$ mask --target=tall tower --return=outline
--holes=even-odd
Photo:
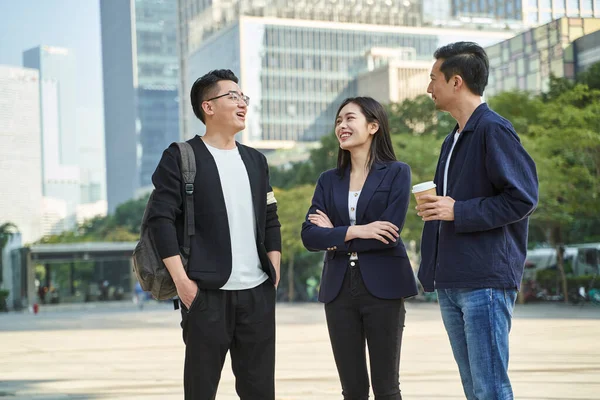
[[[119,204],[136,197],[139,191],[151,186],[151,176],[157,165],[163,151],[171,142],[179,140],[179,107],[178,92],[179,72],[177,50],[177,9],[176,0],[134,0],[124,1],[100,0],[103,69],[107,186],[108,211],[112,213]]]

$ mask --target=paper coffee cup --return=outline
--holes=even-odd
[[[426,201],[420,200],[419,201],[418,196],[427,195],[436,195],[436,184],[432,181],[427,181],[429,182],[424,182],[413,186],[413,187],[412,191],[415,196],[418,206]]]

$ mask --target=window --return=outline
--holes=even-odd
[[[577,260],[577,264],[578,274],[584,275],[588,275],[598,273],[599,264],[598,255],[598,249],[579,249],[578,254]]]
[[[568,8],[576,10],[580,9],[579,8],[579,0],[568,0],[567,2],[568,4]]]
[[[527,18],[527,22],[530,23],[537,23],[538,21],[538,13],[536,12],[529,12]]]

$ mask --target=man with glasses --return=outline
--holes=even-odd
[[[148,222],[157,248],[176,285],[182,308],[183,339],[186,345],[184,376],[185,399],[211,400],[215,398],[226,354],[230,351],[232,368],[236,378],[236,390],[241,400],[274,400],[275,330],[275,291],[280,275],[281,240],[276,201],[270,183],[266,157],[256,150],[235,142],[235,135],[244,129],[249,98],[243,94],[238,85],[238,78],[229,70],[214,70],[198,79],[191,88],[191,102],[194,113],[206,126],[206,134],[189,140],[196,158],[196,174],[194,186],[195,233],[190,242],[190,256],[186,271],[179,256],[182,243],[186,189],[182,183],[179,150],[175,143],[165,151],[152,179],[155,187],[154,197],[149,212]]]

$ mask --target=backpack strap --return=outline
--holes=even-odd
[[[185,222],[184,225],[184,243],[183,248],[186,253],[186,256],[189,257],[190,249],[190,237],[195,234],[194,207],[194,184],[196,173],[196,164],[195,155],[192,146],[187,142],[177,142],[181,156],[181,169],[185,192],[184,207]]]

